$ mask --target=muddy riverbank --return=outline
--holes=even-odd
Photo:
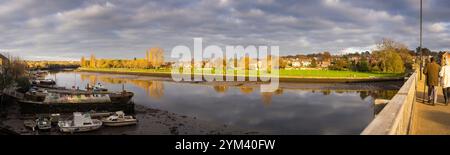
[[[85,133],[74,133],[81,135],[224,135],[231,135],[262,134],[262,131],[252,131],[248,129],[242,129],[222,124],[205,121],[195,117],[191,117],[177,114],[162,110],[147,108],[136,104],[134,116],[139,120],[138,125],[121,127],[103,127],[99,130]],[[0,120],[0,127],[9,132],[12,131],[21,135],[66,135],[58,131],[58,127],[54,126],[50,131],[33,131],[31,129],[24,126],[24,121],[27,120],[34,119],[35,115],[25,115],[20,113],[20,108],[17,104],[10,100],[9,102],[3,105]],[[70,114],[63,114],[61,118],[70,118]]]

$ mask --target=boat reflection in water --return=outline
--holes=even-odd
[[[372,89],[368,90],[306,89],[280,89],[271,93],[261,93],[258,86],[248,85],[231,86],[220,84],[213,85],[202,83],[179,83],[173,82],[169,79],[142,76],[76,72],[60,72],[55,75],[49,75],[48,79],[56,75],[58,85],[69,87],[75,84],[82,86],[88,84],[103,83],[108,90],[122,90],[122,84],[126,90],[134,92],[134,103],[140,105],[198,118],[198,119],[236,126],[253,131],[262,131],[275,134],[359,134],[375,116],[374,100],[379,98],[390,99],[396,94],[397,90]]]

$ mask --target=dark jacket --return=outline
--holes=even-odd
[[[433,62],[431,62],[426,65],[423,72],[424,73],[426,77],[428,87],[429,86],[438,86],[439,84],[439,75],[440,67],[437,63]]]

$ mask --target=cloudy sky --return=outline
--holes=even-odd
[[[373,48],[375,43],[385,37],[400,41],[412,48],[418,47],[419,13],[419,0],[163,0],[24,0],[0,0],[0,52],[6,52],[28,59],[63,59],[68,60],[73,59],[78,60],[82,55],[89,56],[93,52],[97,57],[108,58],[126,58],[141,57],[145,55],[144,51],[150,47],[161,47],[165,49],[165,53],[168,57],[172,48],[177,45],[193,46],[193,37],[203,37],[205,45],[276,45],[280,46],[280,54],[284,55],[295,54],[304,54],[323,51],[329,51],[335,54],[360,50],[369,50]],[[424,0],[424,46],[434,50],[449,50],[450,44],[450,0]]]

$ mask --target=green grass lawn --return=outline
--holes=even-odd
[[[327,78],[346,78],[350,77],[363,78],[367,78],[394,77],[399,77],[403,76],[403,74],[393,73],[384,73],[366,72],[346,71],[325,70],[280,70],[280,75],[281,77],[285,76],[289,77],[293,76],[296,77],[300,76],[301,77],[306,77]]]
[[[90,71],[97,71],[114,72],[124,72],[141,73],[171,73],[171,69],[139,69],[121,68],[79,68],[79,70]]]
[[[345,71],[325,70],[279,70],[279,76],[282,77],[315,78],[377,78],[396,77],[400,77],[404,74],[392,73],[387,73],[365,72]],[[80,68],[80,70],[97,71],[114,72],[118,72],[141,73],[166,73],[170,74],[172,69],[139,69],[117,68]],[[202,70],[196,70],[195,73],[197,74],[201,74]],[[245,75],[243,74],[237,74],[240,75]]]

